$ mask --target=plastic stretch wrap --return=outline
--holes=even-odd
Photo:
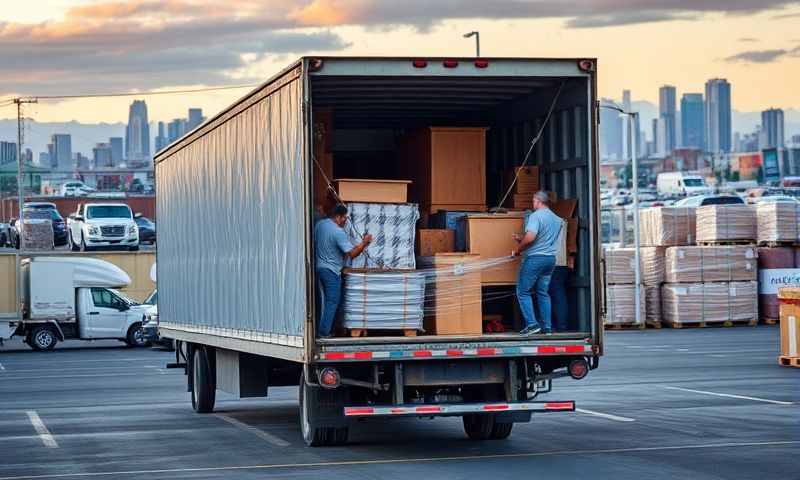
[[[614,324],[633,325],[641,324],[636,322],[635,293],[635,287],[632,285],[607,285],[606,290],[606,313],[604,323],[608,325]],[[640,286],[640,318],[643,322],[646,316],[645,307],[645,298],[644,289]]]
[[[363,235],[369,234],[373,235],[373,241],[362,255],[352,260],[351,268],[410,269],[415,268],[415,255],[414,251],[416,222],[419,218],[419,210],[417,204],[348,203],[349,219],[345,227],[348,236],[354,244],[360,243]]]
[[[757,282],[722,282],[683,284],[673,284],[667,283],[662,286],[662,317],[664,322],[677,324],[684,323],[740,321],[749,321],[756,320],[758,316]]]
[[[740,241],[745,240],[756,241],[756,221],[755,208],[749,205],[741,204],[727,204],[723,205],[709,205],[696,208],[697,228],[697,242]]]
[[[759,309],[761,318],[775,320],[779,319],[779,308],[778,293],[781,288],[797,286],[800,282],[800,269],[796,269],[796,249],[792,247],[759,247],[758,252],[759,290]]]
[[[630,247],[622,248],[609,248],[605,250],[606,272],[606,281],[610,284],[635,284],[635,249]],[[640,247],[641,280],[643,285],[658,285],[664,281],[664,247]]]
[[[645,295],[644,295],[646,318],[646,322],[650,324],[655,323],[660,323],[662,315],[661,296],[661,287],[660,286],[645,286]]]
[[[707,246],[670,247],[666,249],[665,259],[665,282],[672,283],[718,282],[739,281],[754,281],[757,277],[758,250],[754,247],[743,245],[714,245]]]
[[[800,241],[800,229],[798,228],[800,215],[800,204],[793,202],[772,202],[768,203],[761,203],[756,206],[757,228],[757,239],[759,243],[764,242],[796,242]]]
[[[301,82],[288,73],[212,123],[213,129],[159,158],[156,166],[158,231],[159,239],[157,255],[160,323],[170,327],[293,346],[301,346],[306,318],[306,239],[308,211],[305,203],[303,138]]]
[[[695,235],[696,223],[694,207],[653,207],[640,210],[640,242],[642,246],[669,246],[695,244]]]
[[[344,271],[344,282],[343,303],[341,307],[344,327],[348,329],[415,330],[422,330],[423,308],[425,293],[425,274],[417,271],[389,271],[385,272],[369,271]]]

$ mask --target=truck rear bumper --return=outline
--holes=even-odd
[[[347,406],[343,408],[345,417],[405,416],[455,416],[474,413],[530,412],[570,412],[575,411],[575,401],[550,401],[548,402],[519,402],[497,403],[470,403],[423,405],[411,404],[381,407],[363,406]]]
[[[372,345],[361,348],[344,348],[340,349],[328,347],[317,354],[316,360],[321,363],[330,362],[387,361],[404,360],[424,360],[434,358],[472,358],[569,355],[588,356],[596,355],[596,350],[591,343],[577,342],[549,342],[545,343],[531,342],[511,342],[504,344],[500,343],[479,345],[449,344],[433,344],[409,345],[402,349],[399,345],[384,346]]]

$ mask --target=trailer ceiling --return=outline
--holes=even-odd
[[[311,95],[313,108],[333,108],[335,125],[339,128],[374,128],[378,126],[385,128],[405,128],[434,125],[465,125],[488,121],[495,110],[502,104],[527,97],[540,92],[549,91],[560,82],[561,78],[487,77],[408,77],[316,76],[311,78]]]

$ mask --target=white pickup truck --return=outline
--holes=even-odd
[[[71,214],[67,220],[68,242],[72,251],[86,251],[101,247],[124,249],[135,251],[139,250],[139,232],[129,205],[118,203],[84,203],[79,205],[75,213]]]
[[[142,333],[142,323],[148,306],[139,304],[116,289],[128,285],[131,280],[125,272],[113,264],[99,259],[66,257],[49,257],[43,256],[22,260],[22,314],[20,318],[0,319],[0,342],[15,335],[23,337],[28,345],[35,350],[52,350],[58,342],[68,339],[92,340],[99,339],[116,339],[124,341],[131,346],[144,346],[148,343]]]

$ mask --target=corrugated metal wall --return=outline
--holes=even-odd
[[[0,254],[0,318],[7,316],[16,316],[16,269],[15,271],[16,262],[14,254]]]
[[[306,313],[305,237],[307,212],[305,208],[301,95],[301,80],[295,77],[259,100],[252,101],[274,85],[270,85],[243,103],[249,104],[237,113],[226,114],[210,122],[210,130],[157,160],[156,174],[158,197],[157,207],[159,223],[158,270],[160,322],[174,328],[291,345],[301,345]]]

